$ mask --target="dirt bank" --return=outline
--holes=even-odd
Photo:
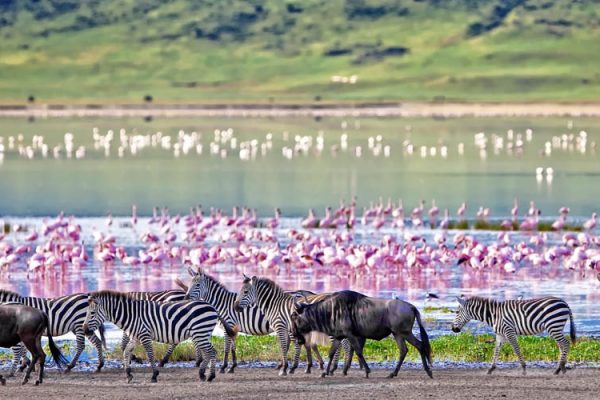
[[[36,388],[32,383],[22,387],[17,379],[10,379],[6,386],[0,388],[0,398],[18,400],[41,398],[45,400],[90,398],[95,399],[161,399],[188,398],[219,399],[252,399],[283,398],[287,400],[304,399],[341,399],[345,400],[378,398],[407,400],[439,398],[447,400],[472,398],[477,399],[496,399],[500,398],[533,400],[598,399],[600,369],[581,369],[569,370],[566,375],[555,377],[550,369],[530,369],[524,378],[517,369],[500,369],[492,376],[487,376],[484,370],[435,370],[433,381],[421,370],[402,370],[396,379],[385,379],[388,371],[374,370],[370,379],[365,379],[359,370],[351,370],[347,377],[339,376],[322,379],[317,374],[309,375],[302,373],[280,378],[273,369],[240,369],[234,374],[219,374],[213,383],[198,382],[196,369],[163,369],[156,384],[149,384],[150,375],[149,370],[136,368],[134,372],[134,381],[126,385],[123,370],[113,369],[97,374],[79,372],[64,376],[51,370],[43,386]]]

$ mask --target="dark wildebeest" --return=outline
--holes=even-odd
[[[330,361],[323,376],[328,375],[331,367],[331,361],[341,339],[347,338],[357,355],[368,377],[370,370],[363,356],[363,349],[366,339],[382,340],[392,333],[400,351],[398,363],[394,371],[390,373],[389,378],[396,377],[408,351],[406,341],[415,346],[421,355],[424,370],[432,377],[431,367],[431,349],[428,336],[421,322],[420,313],[413,305],[398,299],[386,299],[372,298],[353,291],[346,290],[334,293],[322,301],[312,304],[296,303],[296,309],[292,316],[292,334],[296,336],[300,342],[304,341],[304,334],[313,331],[318,331],[329,335],[335,339],[329,354]],[[413,335],[412,330],[416,318],[420,330],[421,342]]]
[[[21,383],[25,384],[29,381],[30,374],[36,362],[39,360],[39,374],[38,379],[35,384],[39,386],[43,381],[44,362],[46,357],[41,344],[41,338],[48,327],[48,317],[40,310],[27,306],[19,304],[6,304],[0,306],[0,347],[12,347],[22,342],[32,354],[32,360]],[[56,346],[50,334],[47,334],[50,351],[54,360],[59,368],[67,361]],[[0,374],[0,383],[5,386],[5,380]]]

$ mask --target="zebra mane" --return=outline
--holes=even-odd
[[[272,280],[264,277],[256,277],[256,276],[252,278],[254,284],[256,285],[257,289],[261,288],[265,288],[272,291],[284,294],[290,297],[292,297],[291,295],[287,293],[278,285]]]
[[[203,272],[203,276],[211,283],[219,287],[228,291],[228,290],[225,285],[215,278],[205,272]]]
[[[136,300],[133,294],[132,294],[128,292],[121,292],[113,290],[100,290],[102,291],[91,292],[89,296],[92,298],[106,297],[115,298],[121,300]]]
[[[5,289],[0,289],[0,296],[4,295],[8,296],[19,297],[19,298],[23,297],[23,296],[13,291],[12,291]]]
[[[500,301],[496,300],[496,299],[478,296],[472,296],[467,299],[468,302],[472,304],[475,303],[493,305],[500,303]]]

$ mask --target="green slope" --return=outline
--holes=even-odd
[[[431,100],[440,98],[473,101],[594,101],[600,98],[600,2],[596,0],[569,1],[565,0],[327,0],[247,0],[170,1],[114,0],[0,0],[0,102],[22,102],[31,94],[40,102],[139,101],[148,93],[158,102],[268,101],[359,100]],[[330,82],[333,75],[359,77],[356,85]]]

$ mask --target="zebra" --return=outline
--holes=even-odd
[[[200,266],[195,272],[191,267],[187,269],[193,280],[188,288],[182,281],[177,282],[179,286],[187,290],[187,299],[201,299],[210,303],[216,308],[225,321],[238,332],[254,335],[266,335],[273,332],[265,315],[258,307],[245,308],[240,312],[236,311],[234,305],[237,293],[229,291],[226,287],[213,277],[205,273]],[[231,350],[232,356],[232,366],[228,372],[232,373],[237,365],[236,354],[236,337],[231,338],[226,335],[224,357],[221,372],[224,372],[228,364],[228,355]],[[320,300],[320,295],[304,290],[285,292],[300,300],[311,302]],[[344,340],[342,344],[345,351],[345,364],[350,365],[353,353],[348,342]],[[316,343],[311,343],[311,349],[318,361],[320,369],[324,370],[324,362],[318,350]],[[293,374],[299,363],[300,347],[295,341],[295,356],[293,364],[289,372]],[[335,353],[334,364],[337,368],[339,351]],[[312,367],[311,363],[307,364],[306,373],[311,373]],[[313,334],[315,338],[319,336]],[[281,363],[277,368],[281,368]]]
[[[128,294],[107,290],[91,293],[89,297],[89,305],[83,328],[87,332],[88,322],[95,320],[103,321],[109,320],[126,332],[131,339],[127,345],[123,354],[124,364],[128,384],[133,378],[130,365],[131,354],[137,342],[142,344],[148,357],[153,372],[151,382],[156,384],[159,371],[155,364],[152,341],[172,344],[176,344],[187,339],[191,338],[195,346],[197,359],[202,358],[199,370],[199,378],[203,381],[207,379],[205,373],[207,365],[210,367],[209,382],[215,378],[215,368],[216,352],[210,341],[214,329],[219,319],[217,312],[210,304],[200,301],[183,301],[162,303],[145,300],[136,300]]]
[[[178,289],[167,290],[154,292],[128,292],[129,295],[135,299],[140,300],[144,300],[160,302],[165,302],[180,301],[185,300],[186,292]],[[167,364],[169,359],[177,345],[175,344],[170,344],[163,358],[159,362],[158,366],[162,367]],[[121,351],[124,351],[130,339],[124,331],[121,342]],[[141,363],[142,360],[132,353],[131,358],[133,362]]]
[[[75,294],[54,298],[25,297],[9,290],[0,290],[0,303],[20,303],[40,310],[48,316],[49,326],[48,333],[52,336],[60,336],[72,332],[76,337],[76,352],[71,361],[67,366],[65,371],[69,372],[76,364],[85,346],[85,336],[94,345],[97,351],[99,361],[96,372],[100,372],[104,364],[103,345],[105,348],[104,326],[94,319],[90,325],[90,333],[84,334],[83,325],[86,314],[88,303],[86,294]],[[19,371],[24,369],[29,362],[26,356],[26,347],[21,343],[12,348],[13,357],[9,376],[14,376],[20,360],[24,360]],[[101,339],[94,334],[95,329],[99,331]]]
[[[265,315],[272,329],[277,335],[281,351],[281,361],[282,367],[279,373],[280,376],[287,376],[288,366],[287,354],[291,340],[298,350],[299,346],[298,341],[292,334],[292,325],[291,316],[299,299],[289,292],[286,292],[274,282],[266,278],[254,277],[250,278],[244,275],[244,279],[242,287],[234,303],[234,309],[239,312],[256,305]],[[308,366],[312,366],[312,355],[310,350],[310,346],[306,346],[307,352],[307,362]],[[297,366],[299,356],[297,351],[290,373],[292,373]],[[351,353],[347,350],[346,355],[350,354],[351,360]],[[306,299],[310,302],[310,297]]]
[[[491,326],[496,334],[496,341],[492,365],[486,373],[490,374],[496,369],[496,365],[502,345],[507,341],[510,343],[521,364],[523,376],[526,374],[526,366],[524,358],[521,353],[517,340],[517,335],[533,335],[546,331],[556,341],[560,351],[559,365],[553,374],[565,373],[567,357],[570,345],[563,332],[566,322],[570,319],[570,336],[573,346],[576,342],[576,331],[571,309],[565,301],[556,297],[545,297],[536,299],[499,301],[492,299],[479,297],[463,298],[458,297],[459,307],[457,315],[452,323],[452,330],[457,333],[472,319],[479,320]]]

